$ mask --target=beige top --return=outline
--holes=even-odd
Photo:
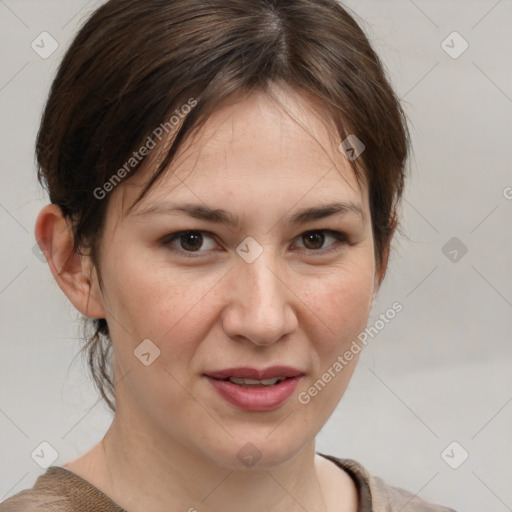
[[[50,466],[45,473],[39,476],[32,488],[20,491],[0,504],[0,512],[127,512],[96,487],[76,474],[60,466]],[[361,464],[351,459],[340,459],[329,455],[319,454],[333,462],[348,473],[353,479],[358,490],[359,500],[358,512],[457,512],[452,509],[427,502],[404,490],[389,486],[380,478],[372,476]]]

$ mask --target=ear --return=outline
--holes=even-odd
[[[89,256],[82,256],[73,250],[73,235],[67,219],[63,215],[59,206],[55,204],[49,204],[42,209],[37,217],[34,234],[38,244],[45,256],[51,271],[60,288],[79,312],[90,318],[105,318],[101,291],[97,282],[96,273],[93,271],[93,278],[89,275],[92,265]]]

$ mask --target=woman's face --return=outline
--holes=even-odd
[[[127,211],[148,177],[147,170],[120,185],[111,194],[100,259],[104,288],[93,288],[93,295],[102,305],[114,346],[117,404],[116,419],[143,431],[162,447],[178,444],[224,467],[242,467],[246,453],[260,458],[259,467],[273,467],[291,458],[314,439],[341,399],[356,364],[357,354],[340,369],[339,360],[366,325],[376,284],[376,272],[367,187],[360,188],[345,156],[338,150],[336,141],[306,97],[278,88],[273,91],[298,123],[277,107],[274,101],[259,91],[216,112],[182,151],[167,174],[128,215]],[[273,388],[249,388],[212,378],[216,372],[237,368],[264,370],[277,366],[288,366],[291,378]],[[239,223],[231,225],[216,221],[219,215],[204,220],[174,209],[194,204],[196,213],[219,209]],[[297,216],[302,210],[319,209],[336,202],[351,206],[328,216]],[[329,370],[332,378],[312,391],[308,390]],[[287,376],[279,369],[265,376]],[[195,232],[173,238],[169,235],[185,231]]]

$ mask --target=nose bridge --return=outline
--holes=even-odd
[[[283,285],[278,275],[279,271],[276,264],[276,259],[269,248],[253,262],[249,264],[242,264],[243,269],[241,273],[244,275],[247,280],[248,291],[250,292],[249,302],[254,306],[264,307],[272,305],[279,306],[276,302],[283,294],[281,289]]]

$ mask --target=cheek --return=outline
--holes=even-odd
[[[312,316],[309,324],[317,332],[310,332],[310,339],[315,340],[318,347],[328,353],[338,352],[351,342],[365,328],[370,310],[373,294],[373,270],[371,265],[366,266],[359,264],[337,269],[316,280],[313,287],[308,280],[309,290],[304,289],[304,301],[310,310]]]
[[[186,382],[192,358],[202,340],[206,337],[211,326],[208,322],[214,306],[211,302],[209,292],[219,280],[218,276],[205,276],[200,278],[184,271],[176,271],[166,267],[154,265],[150,267],[141,265],[132,253],[132,257],[119,262],[112,271],[107,286],[111,300],[109,305],[111,336],[115,344],[115,354],[121,364],[120,375],[129,372],[132,391],[146,406],[151,402],[145,397],[152,396],[151,403],[168,408],[169,401],[186,404],[190,397],[176,382]],[[147,338],[157,346],[160,354],[148,367],[134,356],[134,351]],[[154,355],[153,346],[147,349]]]
[[[372,301],[374,281],[371,260],[365,266],[363,257],[357,264],[347,265],[317,280],[314,288],[310,287],[309,291],[304,290],[309,320],[303,324],[311,343],[311,358],[314,363],[313,375],[298,393],[298,403],[306,406],[313,425],[323,425],[334,411],[346,390],[356,366],[360,351],[355,351],[353,343],[366,326]]]
[[[219,276],[211,274],[198,277],[197,272],[177,271],[166,267],[152,266],[152,271],[141,270],[141,266],[130,266],[129,262],[125,262],[121,268],[117,268],[116,272],[129,277],[113,284],[116,305],[112,312],[122,325],[126,326],[126,330],[116,328],[122,340],[131,337],[132,351],[143,339],[151,339],[161,350],[161,363],[165,364],[170,360],[186,360],[200,341],[207,335],[212,315],[211,292],[219,280]]]

